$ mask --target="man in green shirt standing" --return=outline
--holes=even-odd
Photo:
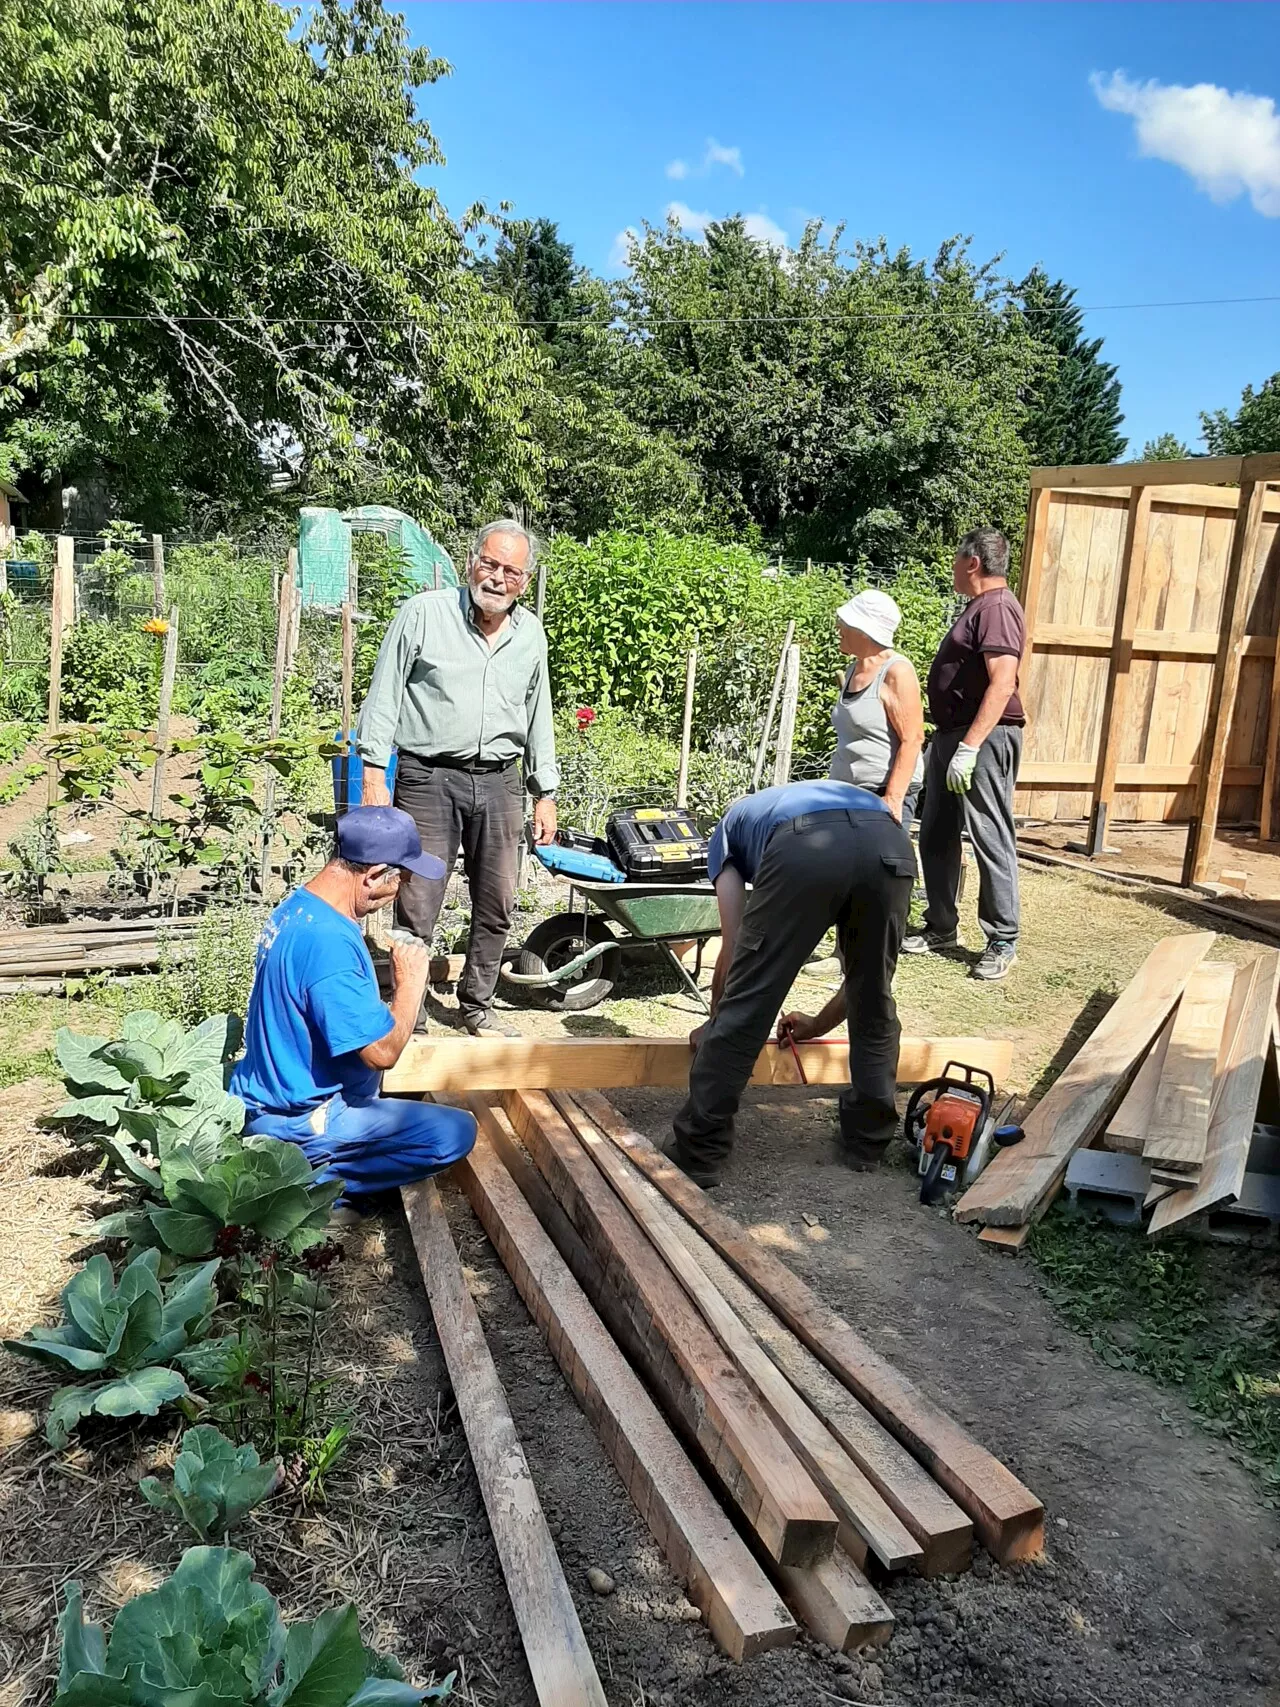
[[[446,875],[435,880],[414,876],[401,887],[396,918],[429,946],[460,845],[471,897],[471,923],[466,963],[458,992],[462,1020],[473,1036],[516,1035],[494,1024],[490,1012],[514,904],[524,789],[533,795],[534,838],[542,845],[554,840],[557,824],[554,792],[558,782],[545,634],[537,615],[519,604],[536,564],[537,541],[514,521],[498,520],[479,530],[468,554],[465,585],[409,598],[387,629],[357,726],[357,748],[364,765],[363,804],[391,804],[385,773],[393,749],[398,751],[394,804],[414,817],[424,850],[444,861]]]

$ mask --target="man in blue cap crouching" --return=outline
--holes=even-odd
[[[429,951],[419,939],[394,942],[391,951],[393,988],[389,1003],[383,1002],[359,921],[395,900],[403,884],[445,876],[443,862],[422,850],[418,829],[410,815],[391,806],[354,808],[338,819],[335,854],[319,873],[275,907],[261,933],[246,1028],[244,1056],[234,1069],[230,1089],[246,1104],[246,1133],[291,1140],[330,1178],[342,1178],[347,1189],[337,1208],[358,1211],[363,1197],[429,1177],[470,1153],[477,1127],[471,1114],[451,1107],[381,1096],[381,1073],[396,1064],[415,1028],[429,976]]]

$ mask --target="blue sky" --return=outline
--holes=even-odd
[[[845,222],[848,234],[930,253],[948,234],[971,233],[976,257],[1001,253],[1015,278],[1038,262],[1073,285],[1121,375],[1131,456],[1147,438],[1170,429],[1199,449],[1198,410],[1237,403],[1242,388],[1280,369],[1280,304],[1107,309],[1103,306],[1280,295],[1280,12],[1270,4],[813,4],[431,3],[404,5],[415,39],[454,64],[454,76],[424,93],[422,105],[448,157],[434,179],[455,215],[473,200],[511,202],[516,216],[553,218],[586,266],[617,271],[618,234],[681,203],[687,220],[741,211],[795,241],[809,216]]]

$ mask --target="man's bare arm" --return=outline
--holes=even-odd
[[[377,1070],[386,1070],[396,1064],[415,1029],[429,978],[430,956],[426,945],[419,940],[410,943],[394,942],[390,950],[394,987],[389,1004],[395,1023],[390,1033],[359,1051],[363,1063]]]
[[[1020,658],[1011,654],[987,654],[985,658],[989,682],[974,720],[963,739],[963,744],[971,748],[979,748],[999,723],[1016,688]]]

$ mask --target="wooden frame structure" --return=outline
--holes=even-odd
[[[1182,881],[1204,880],[1219,815],[1230,821],[1260,821],[1263,839],[1275,839],[1280,829],[1277,771],[1280,757],[1280,481],[1280,454],[1170,462],[1033,469],[1020,590],[1029,632],[1022,673],[1028,728],[1016,808],[1021,815],[1052,819],[1089,817],[1089,852],[1101,853],[1109,819],[1190,824]]]

